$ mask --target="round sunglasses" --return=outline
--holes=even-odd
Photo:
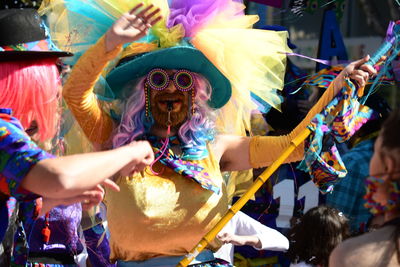
[[[172,81],[177,89],[181,91],[188,91],[194,88],[194,74],[186,70],[177,70],[174,74],[170,75],[164,70],[159,68],[157,68],[150,71],[147,76],[146,81],[150,88],[157,90],[162,90],[166,89],[169,85],[171,81]]]

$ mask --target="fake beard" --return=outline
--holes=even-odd
[[[170,115],[171,127],[179,126],[186,120],[188,112],[188,98],[181,92],[177,92],[172,94],[168,93],[160,93],[155,96],[151,104],[151,109],[152,115],[154,119],[157,124],[163,126],[167,127],[168,117],[168,112],[160,108],[159,103],[163,102],[167,100],[173,100],[178,101],[182,104],[178,111],[171,111]],[[177,104],[172,104],[175,105]]]

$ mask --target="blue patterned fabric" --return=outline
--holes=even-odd
[[[14,238],[14,248],[12,258],[12,266],[36,266],[26,263],[29,246],[31,251],[38,252],[45,250],[48,252],[71,253],[74,255],[79,254],[83,248],[77,236],[77,228],[80,222],[81,210],[80,204],[77,204],[65,207],[61,206],[54,208],[50,213],[50,227],[52,231],[50,242],[48,243],[49,250],[43,245],[41,232],[44,222],[44,217],[37,218],[37,208],[41,201],[38,195],[34,194],[23,189],[19,186],[22,180],[34,165],[40,161],[49,158],[54,158],[54,156],[46,152],[37,146],[26,134],[21,124],[16,118],[12,117],[10,109],[0,109],[0,194],[7,196],[6,200],[0,203],[1,218],[0,227],[0,239],[8,226],[8,221],[14,210],[18,201],[19,205],[19,213],[17,223],[18,226]],[[60,265],[45,265],[40,266],[62,266]],[[60,244],[57,248],[54,244]]]
[[[347,174],[346,168],[342,161],[339,153],[334,142],[342,143],[346,141],[369,120],[377,116],[375,112],[366,106],[362,105],[358,102],[359,95],[363,95],[364,88],[360,88],[356,89],[354,84],[348,79],[346,79],[341,90],[322,112],[316,115],[308,127],[312,132],[305,146],[305,157],[298,167],[302,170],[309,172],[314,183],[320,188],[321,192],[331,192],[335,184]]]
[[[369,163],[373,153],[374,140],[369,139],[361,142],[344,155],[342,159],[348,171],[347,175],[336,184],[333,191],[329,194],[326,195],[326,204],[336,208],[344,213],[349,219],[349,221],[352,232],[363,232],[368,221],[372,216],[368,209],[364,207],[365,200],[363,198],[366,193],[365,180],[369,173]]]
[[[40,197],[24,189],[19,186],[22,180],[36,163],[44,159],[54,157],[38,147],[26,134],[21,124],[16,118],[12,117],[10,109],[0,108],[0,193],[4,196],[0,204],[0,241],[1,241],[8,226],[8,220],[11,216],[15,207],[17,201],[28,201]],[[33,212],[34,202],[31,209]]]
[[[218,194],[220,193],[220,188],[214,184],[208,174],[205,170],[205,168],[196,163],[189,160],[182,160],[183,156],[176,156],[170,148],[172,143],[179,144],[179,139],[175,136],[170,137],[165,141],[161,141],[158,137],[152,136],[147,136],[147,140],[151,143],[152,146],[155,151],[155,158],[160,160],[159,161],[163,164],[182,176],[190,179],[197,183],[202,187],[215,193]],[[168,142],[166,145],[165,151],[162,155],[163,148],[165,144],[161,142]]]
[[[52,158],[53,156],[39,148],[26,134],[22,126],[18,120],[11,116],[11,109],[0,109],[0,192],[6,195],[15,197],[19,200],[30,200],[40,197],[19,187],[22,180],[36,163],[47,158]]]

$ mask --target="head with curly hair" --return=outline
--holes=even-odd
[[[327,206],[322,205],[313,208],[306,212],[292,228],[289,233],[290,246],[287,254],[291,261],[295,263],[301,262],[326,267],[328,266],[329,256],[332,250],[340,243],[349,236],[349,227],[347,218],[338,210]]]

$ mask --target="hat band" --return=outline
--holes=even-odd
[[[45,51],[51,51],[51,44],[48,43],[48,40],[38,40],[40,41],[36,41],[25,43],[13,45],[0,46],[0,51],[36,51],[40,52]]]
[[[24,51],[45,52],[64,52],[57,48],[57,47],[52,41],[49,34],[49,30],[46,25],[42,22],[41,27],[43,27],[45,31],[45,39],[30,42],[11,45],[8,45],[0,46],[0,52],[11,51]]]

